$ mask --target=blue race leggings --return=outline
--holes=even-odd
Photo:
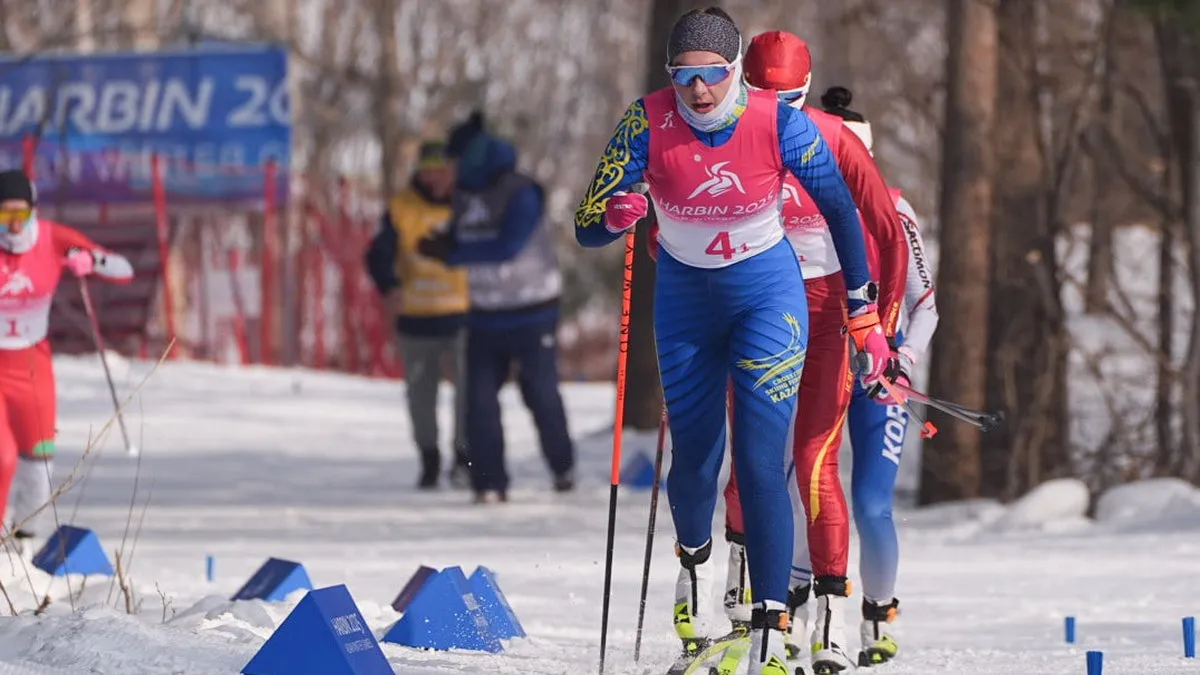
[[[766,600],[786,602],[793,543],[793,527],[787,477],[792,459],[788,439],[796,412],[796,394],[803,367],[808,334],[807,302],[800,268],[790,244],[785,239],[764,252],[724,268],[704,269],[686,266],[660,250],[655,300],[655,325],[660,368],[674,448],[667,490],[679,544],[688,548],[701,547],[711,539],[720,470],[725,453],[727,383],[733,384],[733,445],[745,522],[747,555],[754,603]]]

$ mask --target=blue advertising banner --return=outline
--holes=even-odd
[[[287,50],[276,46],[240,45],[169,52],[49,55],[20,59],[0,59],[0,168],[21,167],[28,138],[36,140],[35,170],[40,198],[49,201],[133,202],[153,199],[151,157],[158,155],[171,201],[205,202],[263,198],[265,167],[274,159],[282,188],[290,164],[291,118],[287,76]],[[278,189],[280,202],[287,190]]]

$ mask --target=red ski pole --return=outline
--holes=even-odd
[[[625,252],[616,390],[616,399],[607,532],[606,557],[602,607],[602,622],[600,644],[599,673],[604,674],[610,604],[617,504],[620,479],[622,441],[627,373],[633,268],[635,248],[635,232],[631,229],[625,234]],[[643,182],[633,186],[634,192],[645,193],[648,187]]]

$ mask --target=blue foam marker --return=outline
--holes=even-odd
[[[1075,617],[1071,616],[1067,616],[1064,623],[1065,633],[1065,641],[1069,644],[1074,644],[1076,641],[1076,624]]]
[[[457,649],[498,653],[503,651],[503,645],[486,618],[461,568],[456,566],[446,568],[428,579],[410,602],[403,615],[384,635],[383,641],[415,648],[442,650]]]
[[[486,567],[479,566],[468,580],[470,587],[484,614],[496,635],[501,639],[524,638],[526,633],[499,586],[494,573]]]
[[[394,671],[345,585],[309,591],[240,672],[244,675],[294,675],[298,673],[318,673],[322,675],[394,675]]]
[[[655,463],[654,458],[644,452],[639,452],[630,457],[623,467],[620,476],[621,485],[636,489],[650,489],[654,486]],[[660,480],[660,489],[665,487],[665,475]]]
[[[303,565],[297,562],[270,557],[231,599],[236,600],[262,599],[271,602],[284,600],[289,594],[297,590],[311,590],[313,586]]]
[[[1196,658],[1196,630],[1194,617],[1184,617],[1182,621],[1184,652],[1185,657],[1191,659]]]
[[[63,576],[71,574],[112,576],[115,572],[106,555],[94,531],[69,525],[61,525],[39,551],[33,556],[32,563],[36,568],[55,576]]]
[[[1103,663],[1103,653],[1099,651],[1088,651],[1086,654],[1086,663],[1087,675],[1102,675]]]

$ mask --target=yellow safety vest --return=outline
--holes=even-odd
[[[416,251],[418,241],[442,227],[451,217],[451,206],[428,202],[412,188],[408,188],[391,200],[389,207],[391,220],[397,234],[397,252],[395,268],[400,284],[402,316],[429,317],[465,313],[469,308],[469,294],[468,275],[466,269],[449,267],[436,260],[421,255]]]

